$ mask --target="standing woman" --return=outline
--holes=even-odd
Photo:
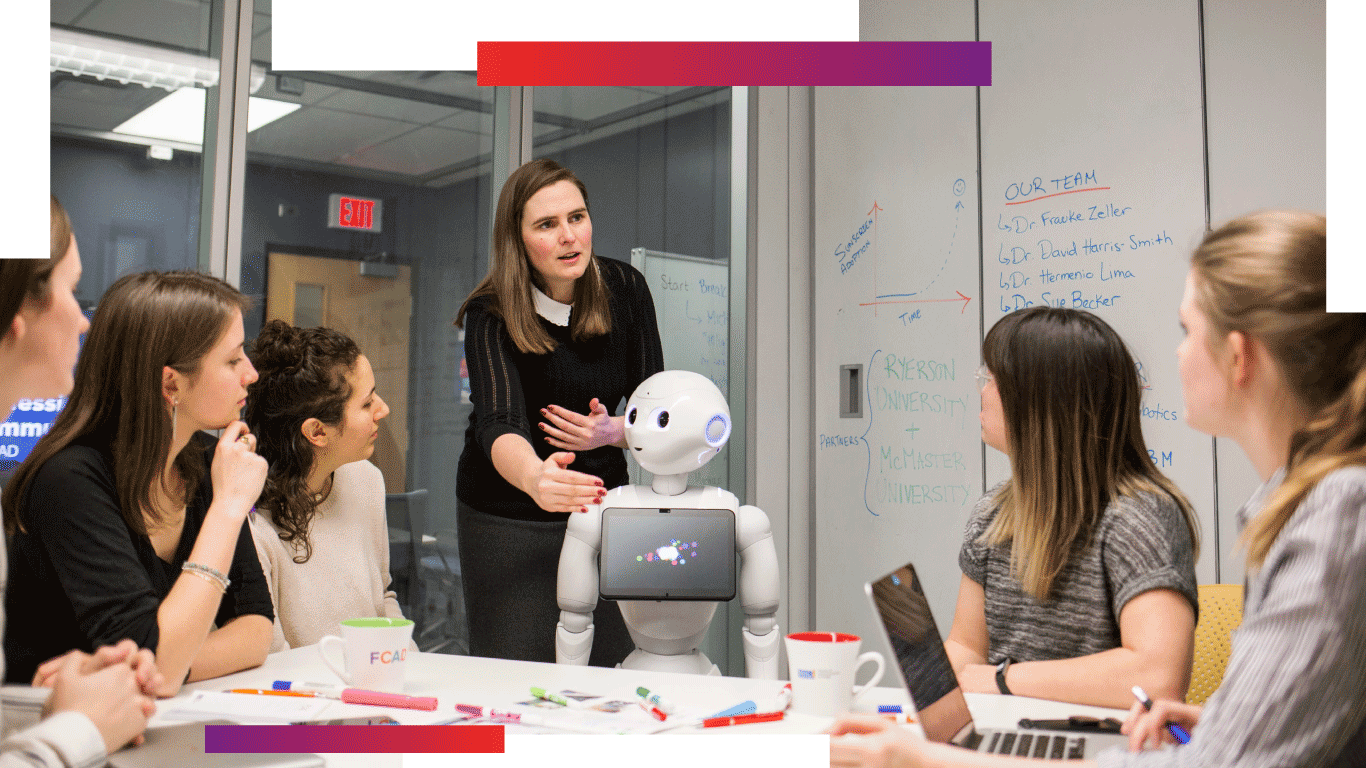
[[[70,401],[4,490],[5,524],[15,531],[6,611],[11,620],[4,642],[9,682],[28,682],[40,662],[74,648],[86,651],[127,638],[153,651],[165,681],[158,694],[174,695],[185,681],[215,677],[261,664],[270,645],[273,611],[245,518],[260,492],[267,462],[252,452],[255,440],[237,416],[256,373],[243,352],[242,310],[248,299],[222,280],[193,272],[148,273],[119,278],[102,297],[78,363]],[[200,431],[223,429],[220,440]]]
[[[1141,390],[1133,360],[1120,336],[1098,316],[1081,310],[1038,306],[1006,315],[991,328],[983,342],[982,431],[984,442],[1011,458],[1011,478],[981,498],[969,518],[959,559],[964,575],[946,648],[964,691],[1015,694],[1120,708],[1132,702],[1131,687],[1139,684],[1155,696],[1183,698],[1189,682],[1197,601],[1194,562],[1198,528],[1187,499],[1151,462],[1140,427]]]
[[[1326,313],[1326,219],[1320,215],[1273,210],[1239,218],[1208,234],[1193,256],[1179,317],[1187,335],[1177,351],[1188,424],[1202,432],[1235,440],[1264,482],[1239,512],[1248,567],[1243,620],[1234,636],[1225,678],[1203,707],[1159,700],[1148,714],[1135,705],[1125,725],[1133,752],[1105,751],[1094,761],[1101,766],[1292,766],[1345,768],[1361,765],[1366,751],[1366,313]],[[928,744],[903,729],[889,729],[868,718],[850,718],[835,724],[831,743],[831,766],[1016,766],[1012,759],[974,754],[943,744]],[[1170,739],[1164,724],[1175,720],[1193,733],[1189,743],[1159,750],[1137,751]]]
[[[383,475],[368,459],[373,455],[379,422],[390,410],[376,390],[373,368],[352,339],[341,332],[324,327],[301,329],[279,320],[268,321],[251,345],[250,356],[261,378],[251,385],[244,419],[259,440],[259,453],[271,464],[256,511],[248,517],[257,552],[276,608],[271,652],[317,643],[325,635],[336,634],[340,620],[361,617],[403,618],[395,593],[390,589],[389,548]]]
[[[150,695],[161,682],[150,653],[128,641],[100,649],[93,656],[76,651],[45,663],[35,683],[52,687],[40,723],[8,735],[0,746],[0,768],[62,768],[103,764],[105,755],[140,737],[156,705]],[[0,371],[0,413],[8,414],[21,397],[52,399],[69,393],[72,385],[71,370],[77,359],[80,334],[90,326],[73,295],[83,269],[69,219],[55,196],[51,196],[51,249],[49,259],[0,259]],[[0,541],[0,578],[5,572],[5,546]],[[4,627],[4,613],[0,611],[0,633]]]
[[[629,265],[594,255],[586,188],[571,171],[546,158],[518,167],[504,185],[497,204],[490,271],[461,307],[455,323],[466,330],[465,347],[474,407],[457,476],[458,531],[472,655],[553,662],[555,629],[559,614],[555,581],[568,513],[583,511],[612,488],[628,482],[623,419],[611,411],[645,379],[663,369],[662,349],[651,298],[644,277]],[[634,649],[615,602],[600,601],[594,620],[596,631],[590,664],[612,667]]]

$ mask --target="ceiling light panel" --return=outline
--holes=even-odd
[[[62,72],[93,77],[98,80],[111,79],[123,84],[136,83],[146,87],[159,87],[171,91],[187,86],[210,87],[217,84],[219,76],[218,61],[207,57],[59,28],[50,28],[50,72]]]

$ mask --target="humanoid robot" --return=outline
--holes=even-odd
[[[556,632],[557,663],[587,665],[594,635],[593,612],[599,597],[599,562],[603,510],[611,508],[654,508],[727,509],[735,513],[736,550],[741,558],[737,592],[745,617],[742,632],[747,677],[777,680],[780,633],[776,618],[780,588],[777,556],[767,515],[756,506],[740,505],[734,493],[715,487],[688,487],[688,476],[718,453],[731,435],[728,405],[718,388],[706,377],[689,371],[663,371],[647,379],[635,390],[626,405],[625,436],[632,456],[654,476],[652,486],[632,485],[612,489],[599,504],[588,507],[588,512],[571,514],[559,564],[557,592],[561,615]],[[621,668],[718,675],[720,671],[698,648],[720,603],[707,601],[625,600],[617,602],[636,649],[620,664]]]

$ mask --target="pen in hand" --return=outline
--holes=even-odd
[[[1189,733],[1180,725],[1173,721],[1168,721],[1164,724],[1168,731],[1179,743],[1184,744],[1188,743],[1191,737]],[[1137,700],[1143,707],[1145,711],[1151,711],[1152,707],[1152,701],[1140,686],[1134,685],[1131,690]]]

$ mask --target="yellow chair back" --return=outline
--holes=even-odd
[[[1231,634],[1241,624],[1244,588],[1242,584],[1207,584],[1198,586],[1199,617],[1194,636],[1194,655],[1190,687],[1186,696],[1187,703],[1201,705],[1219,686],[1226,668],[1231,648]]]

